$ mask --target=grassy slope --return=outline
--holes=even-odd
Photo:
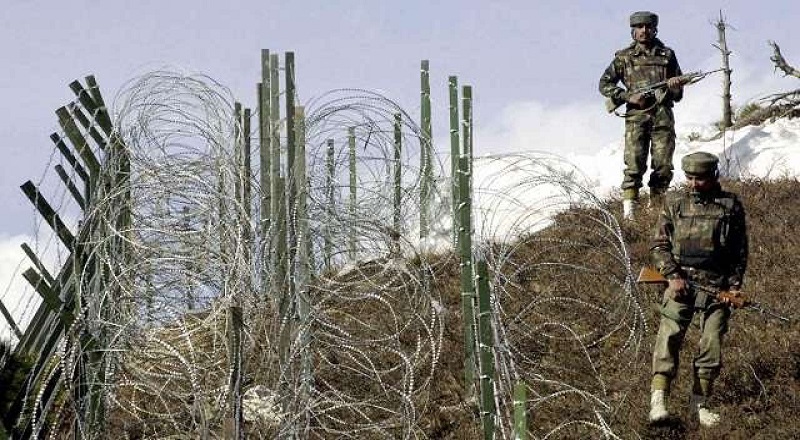
[[[787,325],[752,313],[738,312],[734,314],[724,350],[725,364],[713,403],[719,408],[723,417],[722,425],[712,430],[700,430],[687,411],[691,383],[690,370],[692,349],[697,340],[697,328],[690,329],[683,354],[680,375],[673,393],[673,407],[678,417],[668,426],[650,427],[646,422],[649,393],[649,355],[658,317],[652,306],[662,295],[657,289],[646,287],[637,293],[646,309],[647,333],[638,357],[618,368],[611,362],[602,366],[613,409],[606,417],[612,429],[623,438],[672,439],[800,439],[800,343],[800,326],[796,320]],[[748,214],[751,248],[751,260],[745,287],[757,299],[785,316],[800,317],[800,305],[796,299],[800,277],[794,272],[800,265],[800,206],[796,203],[800,183],[794,179],[775,182],[725,182],[724,187],[740,194]],[[475,406],[464,401],[462,383],[463,347],[458,263],[451,255],[436,265],[435,283],[447,312],[443,345],[433,382],[426,388],[427,396],[421,396],[419,428],[421,439],[481,439]],[[561,220],[572,223],[572,228],[544,230],[536,240],[528,238],[528,244],[518,246],[517,260],[524,261],[539,258],[584,264],[590,259],[592,267],[618,271],[618,262],[581,248],[557,247],[554,253],[542,256],[542,244],[554,240],[587,240],[585,231],[598,226],[590,221],[580,222],[591,217],[578,212],[562,214]],[[647,263],[649,243],[655,212],[645,211],[637,222],[621,224],[634,269]],[[566,400],[551,407],[540,407],[530,413],[529,427],[539,437],[561,422],[584,410]],[[503,307],[508,310],[527,305],[550,282],[564,284],[565,274],[542,271],[535,283],[518,283],[526,288]],[[531,351],[534,363],[540,350],[553,361],[571,367],[569,355],[562,355],[563,346],[546,347],[532,340],[529,345],[517,345]],[[590,383],[592,375],[576,362],[577,367],[542,371],[557,379],[559,374],[569,374],[570,383]],[[613,299],[600,283],[591,286],[592,300],[607,305]],[[597,438],[565,429],[550,439]],[[122,427],[113,428],[125,420],[116,420],[109,430],[118,434],[125,430],[130,438],[143,438]],[[608,201],[614,213],[620,211],[619,201]],[[340,382],[358,385],[351,377],[340,377]],[[574,278],[573,284],[587,286],[587,279]],[[555,310],[571,320],[570,310]],[[258,429],[250,434],[258,439]],[[578,323],[584,316],[574,315]],[[618,342],[610,339],[611,346]]]
[[[643,287],[639,293],[648,305],[647,316],[648,332],[637,371],[620,371],[617,378],[611,377],[608,383],[629,383],[631,387],[626,398],[618,402],[610,420],[612,428],[624,438],[677,439],[800,439],[800,345],[800,326],[797,321],[786,324],[752,313],[739,311],[734,314],[724,348],[724,367],[718,382],[713,403],[720,411],[723,418],[721,425],[711,430],[701,430],[689,415],[688,408],[691,385],[691,357],[698,338],[696,325],[689,331],[682,354],[680,373],[673,391],[672,408],[677,416],[674,422],[662,427],[650,427],[646,422],[649,394],[649,359],[658,321],[655,305],[662,294],[657,288]],[[752,180],[745,182],[724,182],[724,188],[739,193],[747,210],[751,252],[745,287],[755,300],[771,307],[774,311],[793,318],[800,317],[800,302],[797,298],[800,276],[795,272],[800,265],[800,205],[796,203],[800,185],[797,180],[765,181]],[[474,412],[459,396],[462,352],[458,313],[450,315],[443,356],[432,397],[433,402],[421,426],[431,438],[454,439],[480,438]],[[637,268],[648,262],[649,243],[656,212],[644,211],[637,222],[623,224],[623,232],[630,251],[633,267]],[[444,299],[450,310],[460,310],[456,269],[438,276]],[[558,420],[549,420],[549,413],[532,414],[531,424],[535,433],[544,434],[537,426],[553,426]],[[565,433],[550,438],[575,438],[576,433]],[[612,209],[619,211],[618,201],[611,201]],[[564,260],[582,257],[563,255]]]

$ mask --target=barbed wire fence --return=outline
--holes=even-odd
[[[431,232],[420,240],[421,132],[413,117],[384,95],[360,89],[335,90],[307,102],[298,122],[304,170],[292,174],[285,159],[279,160],[280,188],[298,187],[299,202],[282,201],[289,219],[280,221],[280,202],[260,203],[268,189],[248,170],[266,165],[246,147],[258,137],[228,90],[210,77],[165,70],[143,74],[129,82],[115,99],[113,133],[102,136],[108,145],[124,146],[127,154],[103,154],[102,174],[113,182],[94,194],[81,222],[95,232],[80,241],[92,269],[79,276],[75,320],[53,354],[36,346],[37,356],[61,377],[66,391],[49,403],[42,400],[40,387],[29,381],[19,418],[33,433],[76,434],[86,438],[226,438],[237,435],[283,438],[419,438],[437,402],[431,400],[443,354],[447,310],[436,278],[459,262],[451,250],[451,183],[439,163],[432,161]],[[474,184],[474,258],[487,261],[490,269],[497,438],[593,431],[615,438],[606,420],[625,393],[609,378],[637,358],[645,330],[622,233],[608,209],[587,190],[578,172],[556,157],[541,154],[481,158],[471,167]],[[296,226],[297,258],[280,263],[279,242],[287,239],[286,224]],[[521,385],[532,392],[521,404],[531,413],[523,431],[516,425],[514,392]],[[537,414],[561,412],[561,424],[537,426]],[[281,132],[271,134],[286,155],[288,138],[284,115]],[[71,197],[65,189],[56,195],[59,210]]]
[[[532,422],[528,423],[534,438],[571,438],[601,435],[605,438],[619,438],[610,420],[632,390],[622,378],[641,361],[643,339],[646,334],[646,317],[633,283],[634,278],[623,233],[608,204],[591,192],[588,178],[578,169],[557,156],[541,152],[482,157],[475,162],[476,238],[481,245],[477,251],[487,262],[492,283],[492,312],[497,370],[496,400],[504,438],[514,438],[515,391],[522,383],[531,391],[526,400]]]

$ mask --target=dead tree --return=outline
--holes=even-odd
[[[715,23],[718,33],[718,40],[717,44],[712,44],[722,53],[723,79],[723,115],[720,128],[724,129],[733,126],[733,121],[731,101],[731,71],[729,59],[732,52],[728,49],[726,39],[726,29],[728,25],[725,21],[722,11],[720,11],[719,20]]]

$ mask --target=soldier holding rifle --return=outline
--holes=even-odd
[[[712,392],[712,386],[720,371],[722,337],[727,332],[731,297],[700,295],[701,288],[731,291],[735,298],[742,285],[748,257],[748,243],[744,208],[735,194],[723,191],[718,181],[718,158],[710,153],[698,152],[685,156],[682,160],[682,167],[687,179],[687,191],[667,197],[656,225],[651,255],[655,267],[668,281],[661,307],[661,318],[652,359],[651,406],[649,418],[652,423],[669,418],[668,403],[671,383],[677,374],[679,354],[687,329],[695,313],[701,314],[701,336],[697,353],[693,362],[693,386],[691,406],[702,426],[715,426],[719,421],[719,415],[708,409],[708,400]]]
[[[621,186],[623,191],[623,214],[626,219],[633,219],[635,206],[637,205],[643,176],[647,169],[648,154],[651,155],[652,172],[649,181],[651,204],[658,205],[672,180],[673,172],[672,158],[675,147],[674,115],[672,111],[673,103],[681,100],[683,95],[683,83],[680,78],[681,70],[674,52],[657,38],[658,15],[648,11],[638,11],[630,16],[631,35],[634,41],[627,47],[617,52],[613,60],[603,74],[599,82],[600,93],[611,101],[610,109],[625,103],[626,108],[624,161],[625,165],[624,178]],[[654,94],[643,94],[635,91],[665,80],[667,85]],[[624,84],[624,89],[617,84]]]

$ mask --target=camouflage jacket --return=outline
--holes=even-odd
[[[723,288],[740,287],[746,269],[748,254],[748,243],[744,208],[736,195],[723,191],[718,185],[714,190],[698,196],[687,192],[670,196],[665,203],[656,225],[651,251],[653,263],[660,273],[668,278],[677,275],[705,284]]]
[[[616,104],[626,103],[629,96],[629,92],[682,74],[678,61],[673,50],[665,46],[659,39],[655,39],[654,44],[649,50],[635,41],[625,48],[616,52],[614,59],[604,72],[599,81],[599,90],[602,95],[610,99]],[[673,92],[665,88],[667,93],[661,104],[672,107],[672,103],[682,100],[683,91]],[[645,102],[645,107],[651,107],[655,102],[655,98],[651,98],[649,102]],[[618,86],[621,81],[625,89]]]

